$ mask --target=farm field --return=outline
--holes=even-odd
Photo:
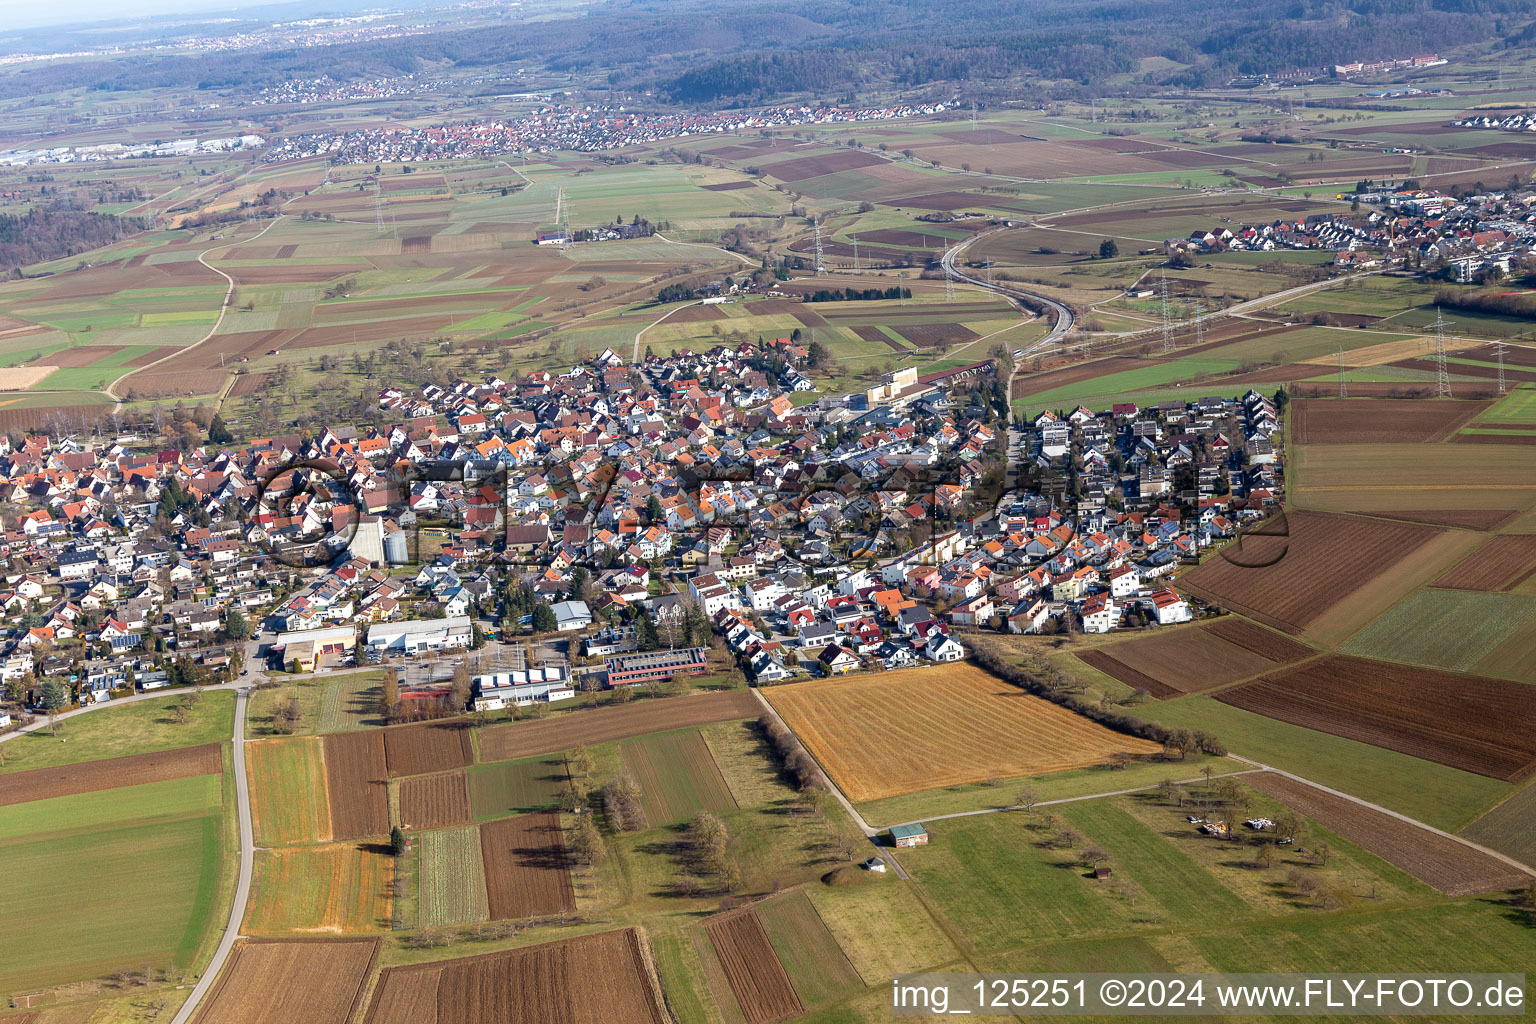
[[[490,920],[508,920],[548,916],[575,909],[574,896],[559,816],[549,811],[482,823],[478,828]]]
[[[1113,790],[1151,788],[1169,778],[1179,781],[1200,778],[1207,767],[1217,776],[1247,769],[1243,763],[1221,756],[1192,754],[1184,759],[1172,754],[1133,760],[1123,768],[1102,764],[1016,779],[1002,780],[993,785],[986,781],[928,790],[858,804],[859,812],[872,827],[919,820],[935,815],[1015,806],[1021,788],[1027,788],[1039,800],[1065,800]]]
[[[1478,672],[1488,659],[1498,657],[1507,642],[1523,648],[1520,633],[1536,624],[1536,597],[1493,592],[1426,589],[1415,591],[1340,647],[1341,653],[1454,671]],[[1536,681],[1536,665],[1516,657],[1495,665],[1495,675]],[[1424,627],[1428,621],[1437,624],[1432,630]]]
[[[364,1020],[366,1024],[419,1024],[422,1020],[452,1021],[493,1020],[503,1024],[598,1024],[618,1020],[640,1024],[669,1024],[641,934],[634,929],[622,929],[467,958],[387,968],[381,975]],[[569,978],[569,984],[550,987],[549,978]]]
[[[1506,534],[1493,537],[1488,543],[1459,562],[1431,583],[1436,587],[1478,591],[1514,590],[1536,573],[1536,534],[1513,535]]]
[[[409,829],[426,829],[449,825],[465,824],[471,820],[470,798],[464,771],[458,770],[438,774],[405,778],[399,782],[399,816],[402,827]]]
[[[1456,831],[1483,814],[1513,790],[1508,783],[1452,768],[1392,750],[1271,718],[1217,701],[1213,696],[1194,695],[1146,707],[1144,717],[1164,725],[1206,730],[1217,736],[1235,753],[1349,793],[1448,831]]]
[[[231,690],[206,691],[190,711],[187,723],[178,723],[171,713],[173,706],[185,703],[185,695],[175,695],[102,709],[58,724],[60,741],[45,729],[23,735],[5,743],[5,763],[0,768],[0,776],[17,771],[220,743],[229,740],[233,730],[235,695]]]
[[[1388,574],[1418,548],[1435,540],[1441,531],[1428,526],[1302,510],[1288,512],[1215,552],[1178,578],[1179,588],[1210,602],[1220,604],[1289,633],[1299,633],[1374,580]]]
[[[705,922],[705,930],[747,1024],[770,1024],[800,1015],[803,1008],[784,966],[777,956],[761,921],[753,909],[718,915]]]
[[[645,816],[652,827],[691,820],[701,811],[717,811],[735,807],[735,803],[723,777],[698,730],[661,733],[623,742],[620,747],[624,761],[639,784]]]
[[[433,722],[383,729],[386,762],[390,775],[414,775],[463,767],[475,762],[468,724],[460,719],[441,723]]]
[[[1292,502],[1310,508],[1367,513],[1392,510],[1493,509],[1524,510],[1536,502],[1536,445],[1390,444],[1341,444],[1294,447],[1288,482]]]
[[[517,759],[566,750],[582,744],[592,745],[660,731],[757,716],[761,709],[751,693],[744,689],[681,696],[624,705],[569,712],[537,721],[502,724],[483,729],[479,736],[481,760],[486,762]]]
[[[257,851],[255,873],[243,931],[254,935],[339,934],[375,931],[389,927],[392,859],[384,848],[359,843],[340,843],[328,845]]]
[[[1016,689],[966,663],[940,673],[917,669],[856,678],[807,682],[769,688],[764,694],[847,795],[855,803],[921,790],[999,777],[1038,774],[1103,762],[1116,753],[1151,754],[1161,749],[1156,744],[1115,733],[1065,709]]]
[[[1131,687],[1146,690],[1152,697],[1165,698],[1224,685],[1315,654],[1314,650],[1287,637],[1231,616],[1212,624],[1167,630],[1078,653],[1077,658]]]
[[[561,789],[567,778],[565,763],[562,757],[538,757],[515,761],[476,765],[467,770],[469,802],[473,820],[481,821],[552,808],[558,803]]]
[[[384,737],[379,731],[328,734],[322,738],[327,794],[333,839],[347,839],[382,835],[390,831]]]
[[[1462,830],[1462,834],[1472,840],[1513,857],[1527,864],[1536,864],[1536,784],[1528,783]]]
[[[419,927],[465,924],[486,920],[489,915],[485,876],[482,864],[480,831],[472,826],[427,831],[419,835],[420,877]]]
[[[1536,717],[1536,688],[1499,680],[1342,656],[1329,656],[1217,694],[1217,701],[1293,724],[1342,736],[1508,782],[1520,777],[1536,762],[1536,734],[1524,726]]]
[[[266,846],[280,846],[326,841],[332,838],[321,741],[313,737],[296,737],[285,739],[249,741],[244,746],[250,776],[253,826],[257,843]]]
[[[6,820],[33,829],[29,832],[6,831],[0,838],[0,872],[12,880],[57,877],[62,865],[72,872],[87,872],[97,883],[63,901],[52,885],[17,885],[0,905],[0,989],[18,991],[73,982],[148,965],[179,972],[187,969],[212,924],[225,853],[219,787],[194,782],[194,792],[166,802],[166,816],[110,822],[111,808],[97,808],[95,823],[81,805],[84,795],[56,798],[34,815],[26,815],[27,804],[10,805]],[[123,797],[123,808],[143,809],[132,788],[111,791]],[[155,804],[171,794],[158,790],[152,794]],[[124,864],[135,865],[132,873],[121,870]]]
[[[208,774],[217,774],[223,771],[222,748],[218,743],[111,758],[49,768],[38,768],[0,775],[0,806]]]
[[[198,1024],[290,1024],[297,1019],[318,1024],[346,1024],[357,1010],[378,952],[378,939],[300,939],[278,940],[243,939],[234,948],[224,970],[193,1019]]]
[[[1459,896],[1510,889],[1530,884],[1533,877],[1489,856],[1375,810],[1269,771],[1246,776],[1245,783],[1384,859],[1447,895]]]
[[[1490,403],[1465,401],[1448,402],[1429,399],[1359,399],[1296,399],[1290,405],[1292,439],[1294,444],[1385,443],[1429,442],[1445,440],[1465,424],[1488,411]]]
[[[798,890],[757,905],[754,909],[770,941],[774,952],[786,971],[802,1004],[807,1007],[834,1000],[865,987],[862,979],[827,928],[804,890]]]

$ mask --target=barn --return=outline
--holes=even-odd
[[[929,840],[929,835],[922,824],[906,824],[891,826],[890,833],[895,847],[913,847],[927,844]]]

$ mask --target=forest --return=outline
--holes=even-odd
[[[138,220],[84,211],[66,203],[35,208],[23,215],[0,215],[0,273],[11,275],[19,272],[19,268],[92,250],[145,228],[145,224]]]
[[[912,0],[865,4],[844,0],[740,0],[613,0],[577,16],[496,25],[494,30],[447,27],[423,34],[319,48],[230,53],[216,61],[171,54],[30,65],[0,74],[0,96],[21,96],[80,86],[109,91],[166,88],[235,91],[325,72],[337,81],[418,72],[448,64],[469,68],[528,63],[628,91],[647,90],[673,104],[757,105],[796,95],[847,100],[882,90],[947,95],[956,84],[1039,87],[1042,93],[1101,90],[1109,77],[1136,72],[1146,84],[1190,88],[1239,76],[1444,50],[1463,45],[1521,46],[1536,38],[1536,15],[1528,0],[1292,0],[1278,5],[1250,0],[1030,0],[953,0],[945,5]],[[1139,61],[1152,56],[1177,62],[1161,71],[1139,73]]]

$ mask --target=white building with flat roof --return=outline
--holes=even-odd
[[[428,651],[463,649],[470,647],[473,631],[470,619],[467,615],[440,619],[424,619],[372,624],[368,627],[367,644],[371,651],[381,654],[416,654]]]

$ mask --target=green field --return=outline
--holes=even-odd
[[[215,782],[211,795],[204,780],[181,780],[195,786],[140,795],[124,789],[111,792],[139,811],[162,802],[174,811],[165,820],[90,824],[78,830],[20,834],[7,830],[0,842],[0,875],[13,881],[0,905],[0,990],[23,990],[102,976],[119,969],[137,970],[143,966],[187,970],[212,922],[223,857],[217,777],[209,776]],[[57,813],[78,824],[111,817],[111,811],[92,801],[58,805]]]
[[[4,745],[5,761],[0,772],[10,772],[227,741],[233,732],[235,693],[229,690],[205,691],[192,708],[186,723],[178,723],[171,710],[188,702],[186,693],[116,706],[104,706],[58,724],[58,737],[51,735],[47,727],[9,741]]]
[[[1490,425],[1506,423],[1524,425],[1536,425],[1536,386],[1522,385],[1509,393],[1506,397],[1480,417],[1477,423]]]
[[[1527,864],[1536,864],[1536,783],[1527,782],[1524,786],[1486,814],[1467,826],[1462,833],[1468,838],[1520,860]]]
[[[1504,906],[1498,898],[1412,907],[1266,922],[1239,928],[1218,928],[1189,936],[1195,950],[1214,970],[1238,972],[1263,971],[1335,971],[1346,963],[1353,972],[1433,972],[1452,962],[1462,971],[1527,971],[1536,958],[1536,930],[1530,926],[1529,917]]]
[[[426,928],[484,921],[488,916],[488,906],[478,827],[474,825],[421,832],[416,839],[420,846],[419,925]]]
[[[852,991],[863,989],[864,983],[827,928],[804,891],[799,890],[760,904],[756,912],[802,1003],[808,1007],[834,1000]]]
[[[1510,791],[1509,784],[1361,743],[1302,728],[1225,705],[1209,697],[1192,696],[1161,702],[1142,710],[1142,716],[1157,723],[1205,730],[1219,737],[1232,752],[1341,790],[1451,832],[1480,815]]]
[[[718,811],[735,807],[735,801],[701,734],[696,729],[668,733],[658,733],[623,742],[620,747],[624,761],[639,783],[646,818],[653,827],[690,820],[702,811]]]
[[[472,815],[477,822],[551,808],[558,804],[561,788],[567,777],[563,758],[559,756],[542,756],[520,760],[471,766],[467,774]]]
[[[1249,766],[1227,758],[1196,754],[1181,760],[1135,762],[1123,769],[1095,766],[1052,773],[1041,776],[1007,779],[994,786],[981,782],[922,791],[859,804],[858,811],[873,826],[918,820],[927,816],[1010,806],[1017,803],[1020,790],[1028,788],[1039,801],[1059,800],[1142,787],[1155,787],[1165,779],[1180,781],[1198,778],[1207,765],[1217,775],[1243,770]]]
[[[313,736],[251,742],[245,746],[251,783],[255,837],[258,844],[264,846],[281,846],[322,841],[330,838],[330,823],[321,742]]]
[[[1507,593],[1430,589],[1415,591],[1340,647],[1342,653],[1458,671],[1473,671],[1481,659],[1529,622],[1536,621],[1536,598]],[[1530,666],[1530,677],[1536,682],[1536,666]],[[1426,623],[1434,623],[1434,628],[1425,628]]]
[[[104,829],[119,824],[157,819],[178,819],[202,816],[219,810],[222,804],[222,776],[210,774],[69,795],[0,807],[0,837],[69,833],[84,829]]]

